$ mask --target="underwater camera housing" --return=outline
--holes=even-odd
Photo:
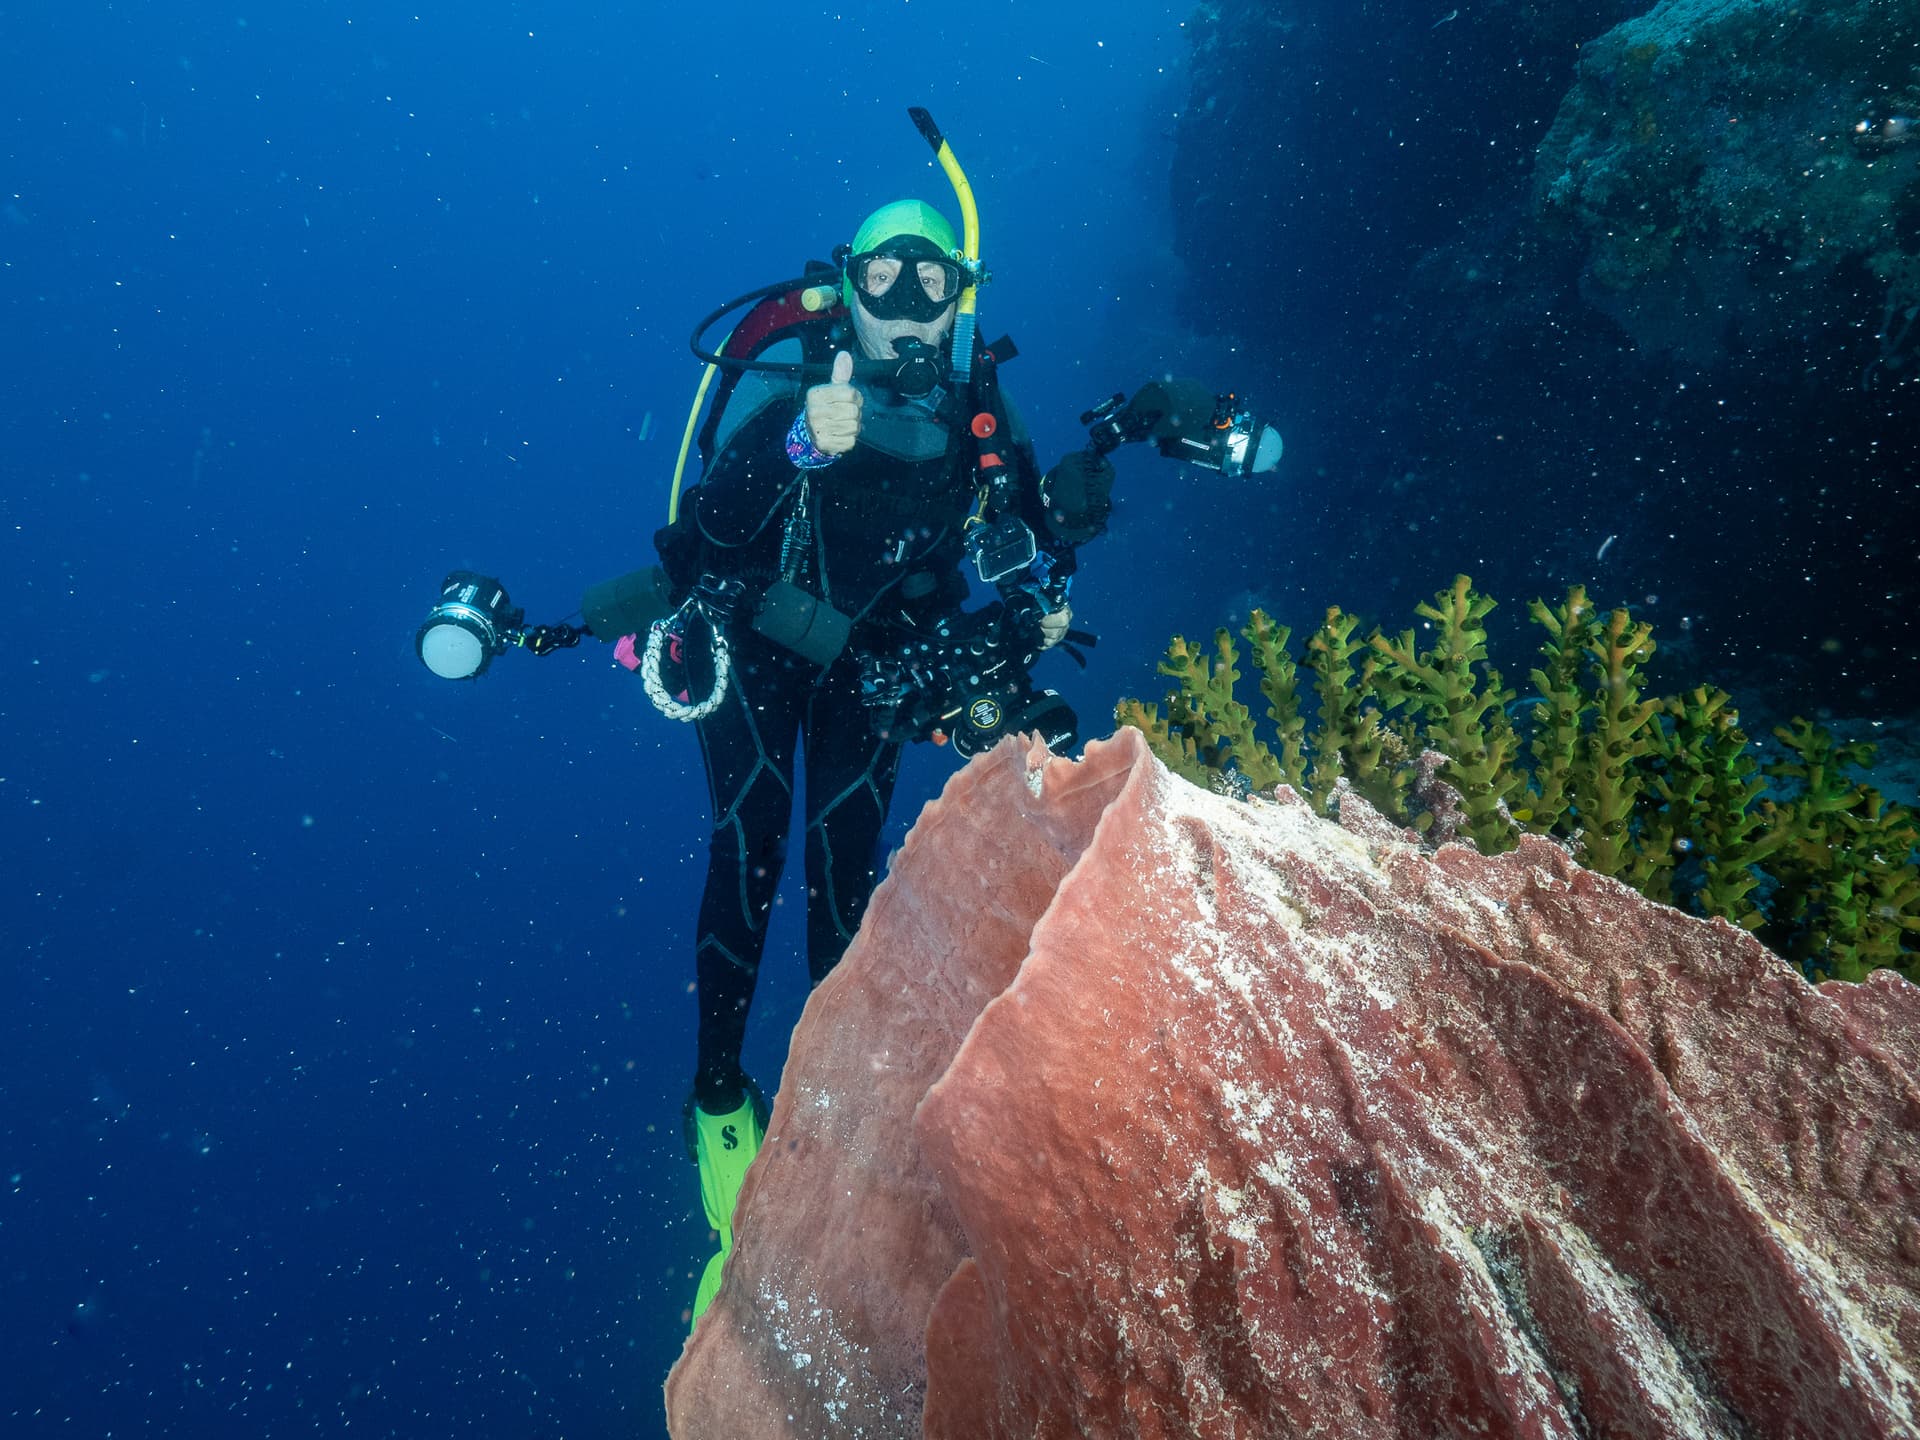
[[[486,670],[492,659],[516,642],[525,612],[513,607],[501,581],[465,570],[451,572],[443,582],[441,596],[416,633],[416,653],[427,668],[440,678],[458,680],[475,678]]]
[[[1197,380],[1150,381],[1129,400],[1120,391],[1081,415],[1080,422],[1089,428],[1089,449],[1102,457],[1125,443],[1153,440],[1162,456],[1191,463],[1236,479],[1275,470],[1284,454],[1284,441],[1277,427],[1259,418],[1233,393],[1215,395]]]
[[[963,760],[990,748],[1007,734],[1038,733],[1052,751],[1066,755],[1078,744],[1077,714],[1059,693],[1051,689],[1033,690],[1022,673],[1020,685],[1008,690],[989,690],[970,696],[948,721],[947,735],[956,752]]]
[[[877,735],[898,740],[927,739],[950,744],[963,760],[985,750],[1008,734],[1038,732],[1054,750],[1064,753],[1079,743],[1077,715],[1057,691],[1034,688],[1029,671],[1041,648],[1036,613],[1029,606],[998,604],[953,623],[944,619],[922,636],[861,659],[861,692]]]
[[[1017,516],[1006,516],[993,523],[974,526],[967,531],[963,544],[966,555],[974,564],[983,583],[996,583],[1031,569],[1038,554],[1036,539],[1031,528]]]

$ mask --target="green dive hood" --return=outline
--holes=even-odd
[[[871,252],[886,242],[902,236],[920,237],[938,247],[942,255],[953,256],[958,252],[958,241],[952,226],[936,208],[915,198],[887,203],[874,212],[860,225],[853,238],[849,254],[856,257]],[[842,299],[850,310],[856,303],[850,276],[842,276]]]

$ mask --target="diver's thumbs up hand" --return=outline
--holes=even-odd
[[[815,447],[825,454],[838,457],[853,449],[859,436],[864,395],[851,384],[854,366],[852,355],[844,350],[836,354],[829,383],[808,388],[805,397],[805,419]]]

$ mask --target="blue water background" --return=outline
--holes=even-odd
[[[11,632],[0,655],[0,1432],[8,1436],[660,1435],[660,1391],[708,1236],[678,1128],[692,1061],[691,930],[704,857],[707,806],[691,734],[659,718],[601,645],[539,661],[515,653],[473,686],[438,683],[413,658],[412,632],[449,567],[497,572],[535,620],[565,617],[587,584],[649,560],[696,371],[684,339],[702,311],[830,251],[875,204],[912,192],[954,208],[905,107],[924,103],[949,131],[977,187],[994,282],[981,307],[988,337],[1012,329],[1026,352],[1006,377],[1049,458],[1077,442],[1077,411],[1182,359],[1168,295],[1164,146],[1181,91],[1184,5],[588,6],[584,5],[0,5],[8,81],[0,107],[0,317],[4,317],[0,537]],[[1163,530],[1116,543],[1085,584],[1102,631],[1145,616],[1138,589],[1174,580],[1179,542]],[[771,1088],[805,992],[796,916],[777,917],[747,1061]],[[1052,670],[1096,721],[1149,650],[1106,648],[1091,675]],[[902,780],[893,841],[953,764],[921,746]]]
[[[1576,580],[1657,620],[1667,659],[1801,677],[1802,701],[1855,715],[1911,680],[1911,531],[1892,521],[1913,426],[1878,397],[1791,422],[1835,457],[1821,474],[1772,463],[1766,411],[1698,385],[1651,417],[1588,381],[1572,341],[1523,373],[1461,373],[1458,428],[1447,436],[1381,435],[1361,475],[1340,448],[1382,375],[1321,334],[1338,317],[1393,344],[1392,281],[1325,287],[1286,333],[1198,336],[1183,322],[1196,289],[1268,312],[1237,274],[1187,274],[1173,256],[1174,126],[1189,97],[1187,3],[733,5],[0,3],[0,579],[10,609],[0,652],[0,1436],[660,1436],[660,1393],[708,1238],[678,1127],[692,1063],[691,928],[705,861],[706,798],[691,734],[657,716],[605,648],[503,658],[478,684],[437,682],[414,659],[413,632],[449,568],[497,573],[535,621],[565,618],[586,585],[649,561],[697,371],[685,334],[706,309],[828,253],[874,205],[912,193],[952,206],[906,107],[929,106],[976,183],[991,270],[981,326],[1022,346],[1004,377],[1048,461],[1080,443],[1079,411],[1159,373],[1199,375],[1273,414],[1290,445],[1274,483],[1235,486],[1128,451],[1112,531],[1082,556],[1076,619],[1103,636],[1084,672],[1055,654],[1041,668],[1099,735],[1119,694],[1157,694],[1160,646],[1260,604],[1303,628],[1331,601],[1401,627],[1413,601],[1467,570],[1502,599],[1510,683],[1527,664],[1518,602]],[[1272,185],[1299,185],[1297,238],[1317,213],[1365,217],[1393,122],[1383,110],[1336,116],[1302,140],[1245,127],[1220,143],[1291,149]],[[805,996],[797,885],[787,877],[745,1058],[771,1088]],[[1527,470],[1469,395],[1545,376],[1576,409],[1536,416]],[[949,752],[910,751],[887,845],[954,769]],[[1494,73],[1482,77],[1488,133],[1513,137],[1516,185],[1546,116],[1518,117]],[[1413,64],[1430,21],[1359,7],[1350,40],[1404,20]],[[1880,625],[1906,648],[1867,653],[1854,628]],[[1211,196],[1200,220],[1237,232],[1231,197]]]

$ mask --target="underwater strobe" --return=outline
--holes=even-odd
[[[445,578],[439,603],[435,604],[416,633],[416,650],[422,662],[438,677],[457,680],[475,678],[486,670],[492,659],[516,642],[525,612],[512,607],[505,588],[498,580],[469,571],[454,571]]]
[[[1273,425],[1259,419],[1233,395],[1221,397],[1211,433],[1203,445],[1185,438],[1175,448],[1163,441],[1160,453],[1216,470],[1231,479],[1266,473],[1278,467],[1285,450],[1281,432]]]
[[[1271,472],[1278,466],[1285,450],[1279,429],[1259,418],[1235,394],[1214,395],[1199,381],[1176,379],[1147,383],[1129,400],[1120,392],[1080,416],[1080,422],[1089,427],[1089,449],[1101,457],[1124,444],[1152,439],[1163,456],[1197,465],[1235,479]]]

